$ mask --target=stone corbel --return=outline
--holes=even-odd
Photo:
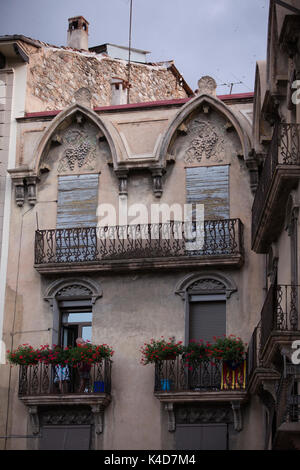
[[[241,406],[240,402],[236,402],[232,401],[231,404],[233,412],[234,420],[234,427],[235,431],[239,432],[243,430],[242,415]]]
[[[91,408],[91,410],[93,414],[94,419],[94,423],[95,431],[96,435],[99,435],[103,433],[104,419],[104,407],[100,405],[93,405]]]
[[[36,202],[36,184],[38,180],[37,176],[32,173],[28,168],[24,166],[25,167],[20,167],[15,169],[11,169],[7,170],[11,177],[15,190],[15,196],[16,204],[20,207],[24,206],[25,198],[25,187],[27,187],[27,196],[29,204],[34,205]]]
[[[152,169],[151,171],[152,173],[153,187],[153,191],[155,195],[155,197],[160,198],[162,195],[163,191],[162,178],[163,174],[163,170],[160,168],[156,169]]]
[[[30,419],[32,429],[32,433],[35,435],[39,434],[40,430],[39,418],[38,413],[38,407],[36,406],[29,406],[28,408]]]
[[[176,422],[174,408],[174,404],[172,403],[166,403],[165,406],[165,411],[169,412],[168,413],[168,431],[171,432],[175,432],[176,428]]]
[[[30,205],[35,205],[36,203],[37,198],[36,189],[37,177],[35,176],[30,176],[25,179],[28,191],[27,198]]]
[[[117,169],[116,174],[119,180],[119,196],[128,196],[128,170],[118,170]]]
[[[25,187],[24,180],[21,176],[20,178],[17,178],[13,179],[13,182],[15,190],[15,198],[16,204],[20,207],[22,207],[24,205],[25,199]]]
[[[254,194],[255,193],[257,189],[259,180],[258,168],[258,164],[256,154],[253,148],[250,153],[249,151],[249,156],[246,161],[246,165],[249,170],[250,174],[250,184],[251,190]]]

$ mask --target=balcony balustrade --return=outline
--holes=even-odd
[[[293,285],[271,285],[264,304],[261,315],[261,350],[265,347],[266,343],[272,332],[294,332],[299,330],[298,320],[299,302],[299,286]]]
[[[268,251],[269,244],[274,241],[280,232],[285,214],[285,207],[288,196],[292,188],[297,184],[300,174],[300,125],[283,123],[275,126],[268,154],[265,161],[256,193],[252,209],[252,245],[255,252],[264,253]]]
[[[230,366],[225,362],[215,359],[211,360],[207,359],[196,365],[191,368],[186,366],[182,358],[178,357],[174,360],[166,360],[156,363],[155,368],[155,387],[154,391],[159,394],[164,393],[178,393],[193,392],[198,393],[223,392],[227,392],[231,393],[239,391],[245,391],[247,378],[246,373],[246,363],[245,361],[235,368]]]
[[[55,396],[59,398],[63,395],[82,395],[89,396],[93,395],[110,394],[111,388],[111,361],[105,358],[102,362],[91,364],[91,366],[86,368],[85,373],[86,377],[84,381],[80,380],[79,368],[66,365],[55,365],[43,363],[39,363],[35,365],[21,365],[19,371],[19,388],[18,392],[21,399],[30,397]]]
[[[216,265],[220,264],[241,266],[243,259],[243,225],[239,219],[205,221],[201,224],[177,222],[154,224],[107,227],[73,228],[65,229],[41,230],[36,231],[35,240],[35,266],[39,272],[68,271],[70,266],[76,266],[78,270],[110,270],[114,268],[119,270],[131,268],[137,269],[179,267],[191,266],[199,264],[206,265]]]

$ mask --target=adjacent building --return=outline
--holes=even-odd
[[[5,94],[13,98],[4,102],[5,131],[11,144],[3,154],[4,216],[1,266],[2,338],[8,350],[22,343],[74,345],[77,337],[111,345],[116,350],[112,360],[91,369],[91,386],[80,393],[73,388],[54,393],[52,367],[0,367],[1,381],[0,445],[7,449],[78,448],[89,449],[253,449],[298,448],[299,422],[298,369],[291,357],[293,340],[300,339],[298,320],[298,210],[299,116],[293,88],[299,76],[299,13],[296,1],[280,7],[274,0],[270,6],[268,59],[258,64],[254,94],[216,96],[216,82],[210,77],[202,77],[194,94],[172,62],[156,64],[147,62],[146,51],[135,50],[129,67],[126,48],[109,44],[88,48],[88,23],[83,17],[69,18],[68,47],[58,47],[20,36],[0,37],[1,62]],[[152,338],[173,337],[186,343],[193,339],[209,340],[222,334],[239,336],[249,346],[242,378],[224,384],[223,363],[216,368],[208,361],[199,367],[195,383],[180,359],[147,366],[140,365],[140,347]],[[197,223],[184,224],[184,207],[189,204],[194,218],[196,205],[204,205],[203,240],[194,246]]]

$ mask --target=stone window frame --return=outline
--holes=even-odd
[[[102,288],[97,282],[91,279],[83,277],[77,278],[65,278],[56,280],[49,285],[46,290],[44,296],[44,300],[48,302],[52,310],[53,316],[53,327],[52,342],[57,345],[59,341],[60,328],[61,310],[59,303],[65,301],[73,301],[85,307],[89,306],[94,315],[93,308],[97,300],[103,296]]]
[[[217,272],[200,272],[198,273],[190,274],[178,283],[175,290],[175,294],[180,296],[184,302],[185,318],[184,322],[185,334],[185,344],[188,344],[189,340],[189,327],[190,305],[190,299],[191,295],[204,296],[207,298],[208,294],[211,298],[211,301],[215,300],[219,300],[222,294],[226,303],[226,320],[227,318],[227,302],[230,298],[232,294],[238,290],[236,285],[233,280],[229,277]]]

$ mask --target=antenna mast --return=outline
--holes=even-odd
[[[127,101],[128,105],[130,102],[130,90],[131,70],[131,55],[132,35],[132,16],[133,4],[133,0],[130,0],[130,15],[129,34],[129,48],[128,67],[128,80]]]

